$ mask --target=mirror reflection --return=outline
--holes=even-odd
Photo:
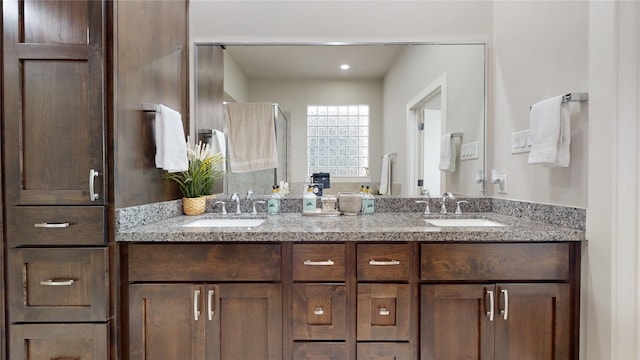
[[[276,104],[275,134],[278,147],[278,168],[242,173],[228,172],[222,191],[244,193],[251,188],[256,194],[269,194],[272,185],[285,181],[289,182],[292,195],[300,195],[314,173],[330,173],[330,187],[323,192],[358,191],[361,184],[370,185],[373,191],[389,195],[419,195],[424,188],[435,196],[445,191],[471,196],[484,195],[482,178],[485,168],[485,50],[484,44],[374,44],[340,45],[272,45],[196,44],[195,98],[194,125],[196,130],[217,129],[228,132],[224,102],[246,104],[267,103]],[[350,65],[348,69],[339,69],[344,64]]]

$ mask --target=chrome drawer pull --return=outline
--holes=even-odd
[[[213,298],[215,293],[213,289],[209,289],[211,290],[208,290],[208,302],[207,300],[208,306],[208,320],[211,321],[215,312],[213,305]]]
[[[489,318],[489,320],[491,323],[494,319],[494,292],[491,290],[487,291],[487,293],[489,296],[489,311],[486,313]]]
[[[40,281],[40,285],[47,286],[70,286],[74,283],[73,279],[64,280],[60,280],[48,279],[50,280]]]
[[[369,261],[369,265],[376,266],[387,266],[400,265],[400,261],[398,260],[377,260],[373,259]]]
[[[390,311],[385,307],[383,307],[379,309],[379,315],[382,316],[388,316],[390,315]]]
[[[502,289],[501,288],[501,292],[504,296],[504,309],[500,310],[500,314],[502,315],[504,320],[507,320],[508,318],[509,306],[509,299],[508,290]]]
[[[69,221],[64,223],[38,223],[34,224],[34,227],[39,228],[68,228],[70,225]]]
[[[319,307],[316,307],[314,311],[314,315],[324,315],[324,311],[322,307],[318,306]]]
[[[199,320],[200,312],[199,308],[199,304],[200,290],[198,289],[197,288],[194,292],[193,310],[194,316],[194,320],[197,321]]]
[[[99,194],[95,193],[94,190],[94,182],[95,178],[99,176],[99,172],[94,170],[95,169],[90,169],[89,180],[89,189],[90,201],[95,201],[99,198]]]
[[[331,266],[335,265],[334,261],[330,259],[329,260],[323,261],[318,261],[306,260],[304,261],[304,265],[309,266]]]

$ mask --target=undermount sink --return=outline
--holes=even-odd
[[[429,224],[440,227],[497,227],[506,226],[506,225],[495,221],[484,219],[461,219],[457,218],[455,219],[428,219],[426,220]]]
[[[186,224],[182,225],[182,227],[256,227],[262,224],[266,220],[262,219],[199,219]]]

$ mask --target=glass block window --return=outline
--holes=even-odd
[[[331,176],[353,177],[368,176],[369,134],[369,105],[308,105],[307,110],[307,162],[308,176],[314,173],[323,172],[330,173]]]

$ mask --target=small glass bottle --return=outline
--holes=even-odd
[[[306,192],[303,197],[303,212],[315,212],[316,208],[316,196],[313,191],[313,185],[308,185],[307,191]]]
[[[277,215],[280,213],[281,197],[278,186],[274,185],[273,187],[272,185],[272,192],[270,197],[267,202],[267,209],[269,215]]]

